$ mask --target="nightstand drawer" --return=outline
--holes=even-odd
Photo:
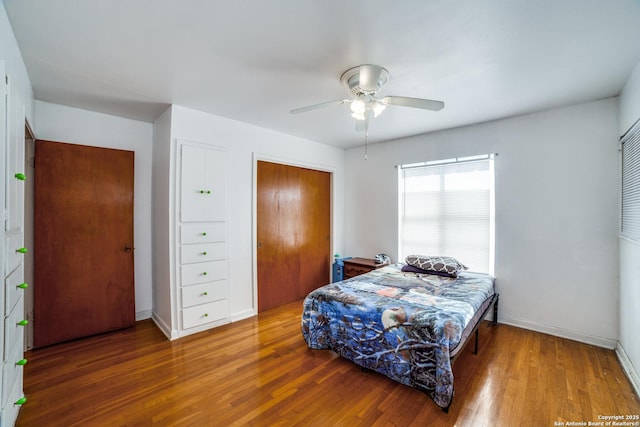
[[[344,274],[345,278],[355,277],[356,276],[367,273],[367,272],[372,271],[372,268],[365,267],[361,266],[349,265],[345,264],[344,269]]]
[[[374,259],[358,258],[344,259],[343,265],[344,279],[346,279],[358,276],[388,265],[388,263],[376,263]]]

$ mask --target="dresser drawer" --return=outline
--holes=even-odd
[[[221,242],[226,241],[226,222],[207,222],[205,223],[198,223],[182,224],[180,227],[180,243],[183,244],[213,242]]]
[[[14,383],[9,394],[3,397],[3,402],[5,405],[0,416],[0,421],[3,426],[11,426],[15,425],[22,403],[19,400],[24,397],[23,390],[23,381],[22,376],[19,376]]]
[[[25,325],[18,324],[25,320],[23,303],[23,299],[19,298],[18,302],[5,321],[5,344],[3,358],[5,361],[10,356],[11,352],[15,346],[23,347],[23,340]]]
[[[11,389],[19,376],[22,377],[23,363],[20,362],[26,359],[22,358],[24,354],[22,342],[18,345],[14,346],[8,358],[3,362],[3,396],[9,396],[11,392]]]
[[[6,238],[5,244],[7,261],[7,272],[14,270],[23,260],[24,254],[17,251],[22,248],[22,243],[23,235],[20,231],[12,234]]]
[[[5,280],[5,313],[10,313],[15,306],[17,302],[23,294],[24,290],[18,286],[23,284],[23,268],[16,268]]]
[[[180,247],[180,260],[181,264],[185,264],[218,260],[226,259],[226,242],[216,242],[210,243],[184,245]]]
[[[181,275],[181,285],[185,286],[219,280],[227,278],[227,260],[218,260],[218,261],[181,265],[180,269]]]
[[[228,284],[227,279],[184,287],[181,288],[182,303],[182,307],[186,308],[201,304],[208,303],[224,299],[227,299],[227,292]]]
[[[183,330],[204,324],[224,319],[228,317],[228,303],[227,299],[183,309],[182,312],[182,322]]]

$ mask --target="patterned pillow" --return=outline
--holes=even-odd
[[[440,256],[408,255],[405,259],[406,264],[419,268],[423,270],[432,271],[438,273],[444,273],[453,277],[457,277],[459,271],[468,269],[468,268],[453,257]]]

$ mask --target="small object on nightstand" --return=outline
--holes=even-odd
[[[391,261],[389,256],[383,253],[381,253],[376,255],[375,255],[374,259],[376,263],[382,264],[383,263],[387,263],[388,265]]]

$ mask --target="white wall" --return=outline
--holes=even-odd
[[[640,243],[620,238],[619,242],[620,246],[620,339],[617,351],[624,368],[635,387],[636,391],[640,394],[640,339],[638,339],[640,327]],[[623,135],[640,117],[640,63],[637,64],[620,95],[619,134]]]
[[[612,348],[618,339],[618,246],[617,242],[618,200],[617,98],[605,100],[377,144],[369,147],[368,161],[363,159],[363,148],[349,149],[346,154],[345,199],[349,201],[346,206],[346,256],[370,256],[381,251],[397,257],[397,171],[394,166],[398,164],[498,152],[495,163],[496,185],[496,241],[495,272],[500,299],[499,321]]]
[[[176,296],[171,287],[171,280],[174,270],[171,260],[172,254],[170,229],[167,225],[172,223],[173,219],[172,179],[171,147],[171,127],[172,106],[153,122],[153,210],[150,214],[153,226],[153,295],[152,316],[154,320],[165,333],[171,334],[171,326],[176,324],[175,314],[172,309],[173,303]]]
[[[636,121],[640,120],[640,61],[630,75],[619,97],[619,134],[623,135]]]
[[[40,101],[35,102],[35,114],[37,121],[36,132],[39,139],[110,148],[135,151],[134,192],[135,295],[137,320],[151,317],[152,299],[152,278],[151,274],[152,256],[151,194],[152,164],[152,124]]]
[[[281,133],[178,106],[172,106],[171,137],[173,151],[177,139],[201,142],[226,147],[229,152],[229,185],[228,208],[230,213],[228,225],[229,274],[230,290],[230,311],[232,320],[240,319],[255,314],[258,307],[254,307],[254,238],[253,234],[254,210],[252,195],[254,191],[254,165],[257,158],[274,160],[280,162],[332,171],[333,175],[332,214],[333,251],[341,252],[343,243],[344,189],[344,150],[309,141]]]
[[[10,77],[11,83],[11,89],[10,98],[12,110],[18,114],[24,114],[20,123],[14,123],[23,133],[25,116],[31,125],[33,125],[34,99],[31,83],[16,40],[3,3],[0,5],[0,60],[5,61],[5,72]]]

